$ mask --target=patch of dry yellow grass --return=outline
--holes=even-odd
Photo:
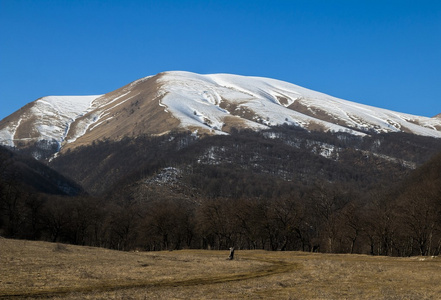
[[[37,242],[0,239],[0,298],[37,298],[50,296],[56,299],[200,299],[250,298],[255,299],[275,298],[280,299],[439,299],[441,295],[441,258],[397,258],[356,255],[317,254],[294,252],[236,251],[236,259],[232,261],[227,260],[229,251],[184,250],[169,252],[121,252],[97,248]]]

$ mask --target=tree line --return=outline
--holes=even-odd
[[[233,246],[237,249],[251,249],[313,251],[331,253],[359,253],[375,255],[409,256],[414,255],[439,255],[441,248],[441,194],[439,180],[407,188],[404,194],[396,191],[392,193],[371,193],[364,195],[324,183],[319,183],[301,195],[297,194],[285,195],[274,198],[245,197],[237,198],[214,198],[182,199],[171,197],[162,198],[160,193],[153,193],[143,201],[127,198],[109,199],[98,197],[82,196],[72,197],[29,193],[10,182],[2,182],[0,209],[0,234],[5,237],[40,240],[110,248],[121,250],[171,250],[187,248],[210,249],[227,249]]]

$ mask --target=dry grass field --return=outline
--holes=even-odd
[[[406,258],[376,257],[361,255],[318,254],[295,252],[236,251],[236,259],[232,261],[227,260],[229,251],[184,250],[165,252],[121,252],[97,248],[18,240],[0,239],[0,299],[44,298],[63,299],[238,299],[242,298],[263,299],[441,299],[441,258],[410,257]]]

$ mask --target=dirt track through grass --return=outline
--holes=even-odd
[[[441,299],[441,258],[431,257],[392,258],[361,255],[316,254],[296,252],[237,251],[235,260],[227,261],[228,251],[187,250],[156,252],[119,252],[106,249],[36,242],[0,239],[0,298],[7,299],[31,298],[78,299],[267,299]]]
[[[183,287],[208,285],[246,280],[279,274],[294,269],[295,264],[269,258],[264,255],[244,256],[238,255],[237,259],[233,261],[226,260],[229,251],[203,251],[197,250],[166,252],[135,253],[119,252],[103,249],[34,242],[3,240],[3,247],[4,259],[9,261],[11,267],[15,266],[22,269],[9,270],[9,281],[0,280],[0,298],[45,298],[69,295],[76,293],[86,294],[138,288],[149,289],[157,289],[175,287]],[[140,262],[139,258],[143,259],[141,266],[153,266],[153,270],[147,273],[159,273],[158,269],[166,270],[176,264],[177,270],[180,264],[191,264],[186,272],[176,270],[175,275],[157,279],[153,276],[148,279],[135,278],[132,274],[126,278],[103,278],[93,272],[100,265],[105,265],[109,268],[108,272],[118,272],[119,264],[108,265],[109,255],[113,255],[115,260],[120,262],[126,260],[125,266],[134,269],[133,261]],[[41,287],[37,287],[34,276],[47,281],[52,280],[47,273],[60,272],[58,280],[63,282],[61,286],[51,286],[51,282],[48,282]],[[68,260],[75,270],[84,270],[78,273],[78,282],[69,284],[69,268],[61,263]],[[207,272],[203,275],[199,275],[197,270],[211,265],[215,272]],[[43,272],[38,272],[34,275],[33,265],[38,269],[46,269],[46,276],[38,276]],[[14,279],[22,283],[12,287],[7,285],[13,283]],[[90,260],[84,260],[84,255],[81,251],[88,253]],[[63,267],[68,269],[63,275]],[[100,280],[81,280],[86,278]],[[161,261],[156,265],[154,261]],[[94,251],[101,252],[97,255]]]
[[[265,262],[273,263],[269,266],[260,270],[259,270],[234,274],[228,274],[226,273],[203,277],[198,277],[181,280],[177,279],[158,281],[146,281],[142,280],[133,282],[109,282],[98,285],[75,287],[63,287],[39,291],[20,292],[4,293],[0,292],[0,298],[46,298],[77,293],[103,292],[134,288],[160,288],[198,286],[206,285],[251,279],[279,274],[290,270],[294,268],[294,265],[285,263],[281,261],[268,261]]]

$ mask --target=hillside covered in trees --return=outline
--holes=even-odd
[[[191,248],[224,249],[234,246],[242,249],[293,250],[402,256],[415,255],[438,255],[441,249],[441,169],[441,140],[402,133],[376,134],[363,138],[341,133],[308,132],[298,128],[284,126],[261,132],[247,131],[233,131],[231,135],[199,137],[191,133],[175,132],[161,136],[140,136],[136,138],[125,138],[117,142],[97,141],[93,145],[72,150],[53,159],[49,164],[63,178],[69,177],[80,184],[85,192],[78,188],[76,193],[55,192],[47,188],[42,191],[29,193],[21,187],[28,184],[25,179],[9,181],[10,175],[5,166],[1,170],[0,235],[17,238],[38,239],[127,250],[139,249],[155,250]],[[2,155],[2,166],[10,165],[12,152],[6,151],[7,155]],[[28,159],[24,165],[29,166],[37,163]]]

